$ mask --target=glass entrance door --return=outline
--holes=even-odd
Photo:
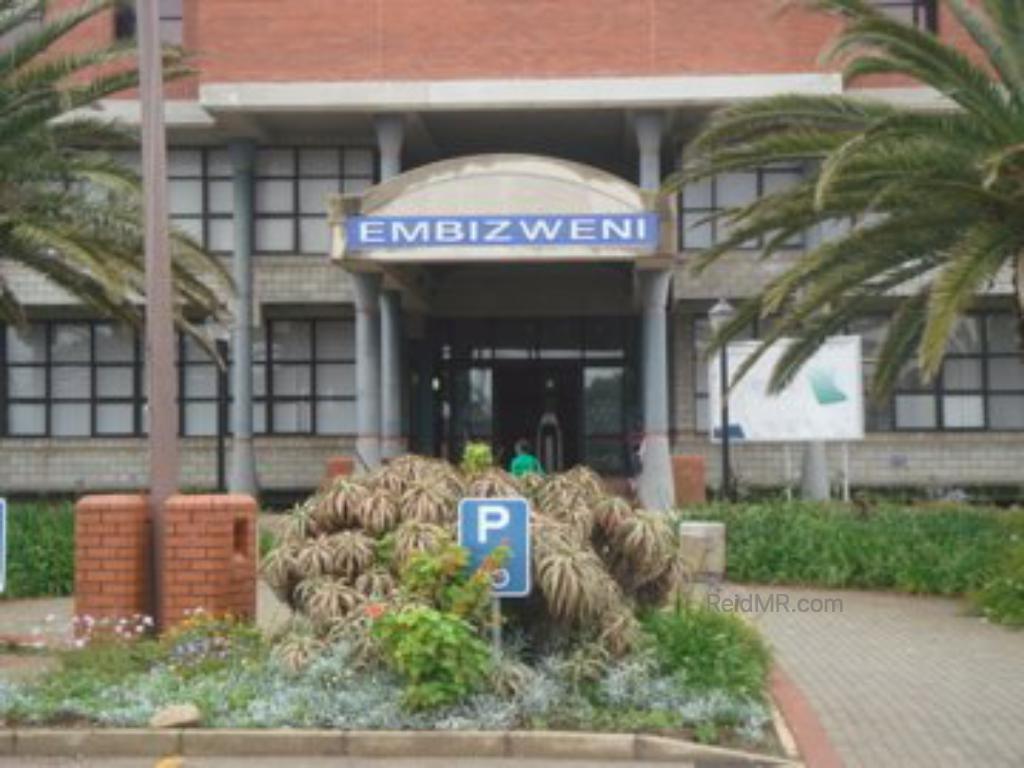
[[[583,463],[606,475],[624,475],[630,435],[639,421],[635,377],[636,322],[630,317],[439,320],[432,321],[427,341],[432,346],[431,369],[420,373],[431,381],[432,402],[420,405],[432,408],[429,441],[419,440],[417,448],[457,462],[467,441],[474,440],[490,443],[498,461],[506,467],[518,439],[527,439],[550,472]]]

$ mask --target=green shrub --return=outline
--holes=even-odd
[[[411,710],[426,710],[457,703],[480,689],[490,674],[492,662],[489,648],[475,633],[471,625],[461,618],[424,606],[415,606],[381,616],[374,625],[373,636],[380,642],[385,660],[405,681],[403,701]]]
[[[728,575],[732,581],[898,590],[916,593],[961,594],[981,587],[990,580],[1008,545],[1007,525],[1017,518],[1012,513],[991,509],[940,505],[916,507],[886,505],[864,510],[836,504],[830,505],[790,502],[741,505],[713,505],[685,512],[685,517],[726,522],[728,542]]]
[[[1017,627],[1024,627],[1024,543],[1018,543],[1006,558],[994,577],[981,589],[972,595],[972,601],[981,614],[994,622]]]
[[[490,469],[494,466],[494,459],[492,449],[488,443],[480,442],[467,442],[463,450],[461,468],[466,474],[471,475]]]
[[[697,603],[683,603],[673,610],[650,613],[643,618],[643,627],[653,640],[654,651],[661,671],[674,675],[683,688],[696,691],[721,690],[734,695],[756,699],[762,698],[770,663],[770,653],[755,629],[737,615],[718,611]]]
[[[13,503],[8,505],[7,582],[4,597],[18,598],[71,595],[74,587],[74,511],[70,502],[60,503]]]

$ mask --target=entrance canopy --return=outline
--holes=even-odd
[[[340,196],[331,200],[332,259],[353,270],[372,270],[376,265],[401,264],[497,262],[520,263],[610,261],[654,263],[671,258],[676,249],[676,226],[672,198],[643,190],[607,172],[573,162],[529,155],[488,154],[446,160],[411,170],[358,195]]]

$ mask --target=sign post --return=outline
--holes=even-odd
[[[492,594],[492,640],[496,657],[501,651],[501,597],[520,598],[528,596],[531,591],[530,512],[528,501],[521,498],[501,499],[462,499],[458,509],[458,543],[470,552],[470,570],[476,571],[499,546],[508,549],[508,558],[493,575]]]

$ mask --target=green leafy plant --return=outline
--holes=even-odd
[[[467,442],[463,450],[461,465],[462,470],[466,475],[471,475],[483,472],[494,467],[494,460],[492,448],[489,444],[482,442]]]
[[[698,691],[723,690],[741,696],[756,698],[762,697],[770,662],[770,653],[755,629],[737,615],[717,611],[697,603],[682,603],[674,609],[649,613],[642,620],[643,627],[652,639],[654,652],[662,670],[675,676],[682,687]]]
[[[74,584],[74,510],[69,502],[57,503],[11,503],[8,509],[8,563],[6,597],[15,598],[71,595]]]
[[[419,553],[413,556],[403,570],[401,576],[401,587],[405,596],[412,600],[428,604],[480,626],[486,621],[491,598],[492,574],[508,559],[507,547],[499,547],[475,570],[470,570],[470,551],[449,541],[436,550]]]
[[[464,699],[481,688],[491,673],[492,660],[489,648],[476,634],[472,626],[461,617],[424,606],[415,606],[384,614],[374,623],[373,634],[380,641],[385,661],[405,680],[404,704],[412,710],[424,710],[453,704]]]
[[[981,588],[992,577],[1012,541],[1009,527],[1020,514],[995,509],[946,505],[914,506],[887,504],[861,509],[842,505],[778,501],[755,504],[711,505],[687,512],[682,516],[725,522],[728,536],[727,567],[729,578],[738,582],[792,584],[877,589],[894,589],[915,593],[960,594]]]
[[[982,615],[995,622],[1015,627],[1024,627],[1024,543],[1018,543],[1008,555],[994,577],[972,596],[972,602]]]

